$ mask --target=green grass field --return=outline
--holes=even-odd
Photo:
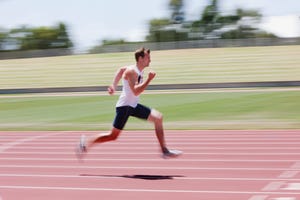
[[[300,90],[288,91],[276,91],[269,89],[259,91],[247,90],[242,92],[228,91],[201,92],[181,94],[143,94],[141,102],[159,110],[164,114],[165,128],[172,129],[300,129]],[[199,83],[232,82],[263,81],[291,81],[300,80],[300,55],[300,46],[281,46],[276,47],[223,48],[209,49],[199,49],[160,51],[153,51],[151,68],[158,73],[152,84]],[[26,97],[22,95],[12,96],[0,95],[0,130],[106,130],[110,128],[114,115],[114,107],[118,96],[105,96],[101,95],[91,96],[34,96]],[[7,60],[0,60],[0,89],[15,88],[36,88],[51,87],[92,86],[109,85],[117,67],[134,63],[133,53],[115,53],[111,54],[82,55],[58,57],[25,59]],[[131,118],[126,129],[148,129],[153,128],[150,124]]]
[[[153,51],[151,68],[158,73],[152,84],[193,83],[237,82],[258,81],[278,81],[299,80],[300,76],[300,58],[299,54],[300,50],[300,46],[275,46],[271,47],[255,47],[233,48],[197,49],[191,49],[164,51]],[[93,86],[106,85],[110,84],[113,76],[118,67],[134,63],[133,53],[114,53],[110,54],[78,55],[58,57],[6,60],[0,60],[0,83],[1,89],[8,88],[29,88],[54,87]]]
[[[300,91],[249,91],[247,92],[206,92],[179,94],[144,94],[140,102],[160,110],[164,114],[165,128],[168,129],[267,129],[290,128],[300,128]],[[75,96],[59,97],[35,97],[17,98],[13,97],[0,99],[0,130],[106,130],[110,128],[114,115],[114,106],[118,96]],[[153,128],[151,124],[135,119],[130,119],[126,127],[128,129],[149,129]]]

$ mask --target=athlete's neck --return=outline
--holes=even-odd
[[[138,63],[136,63],[137,70],[138,69],[141,73],[143,71],[145,67],[142,65]]]

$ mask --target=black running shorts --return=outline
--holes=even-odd
[[[118,129],[121,130],[123,129],[130,115],[138,118],[141,119],[147,120],[151,112],[151,109],[143,105],[139,104],[134,108],[130,106],[125,106],[117,107],[116,109],[116,113],[115,118],[113,123],[113,127]]]

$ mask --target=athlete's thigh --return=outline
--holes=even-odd
[[[113,127],[117,129],[122,130],[124,127],[127,121],[133,110],[133,108],[129,106],[124,106],[120,107],[117,107],[116,109],[116,113],[115,118],[113,123]]]
[[[148,107],[141,104],[138,104],[134,109],[132,115],[133,116],[138,118],[141,119],[147,120],[150,115],[151,111],[151,108]]]

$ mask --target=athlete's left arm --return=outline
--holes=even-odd
[[[117,71],[114,77],[112,85],[108,86],[108,93],[111,95],[113,95],[117,88],[119,82],[123,75],[123,74],[127,68],[125,65],[124,67],[120,67]]]

